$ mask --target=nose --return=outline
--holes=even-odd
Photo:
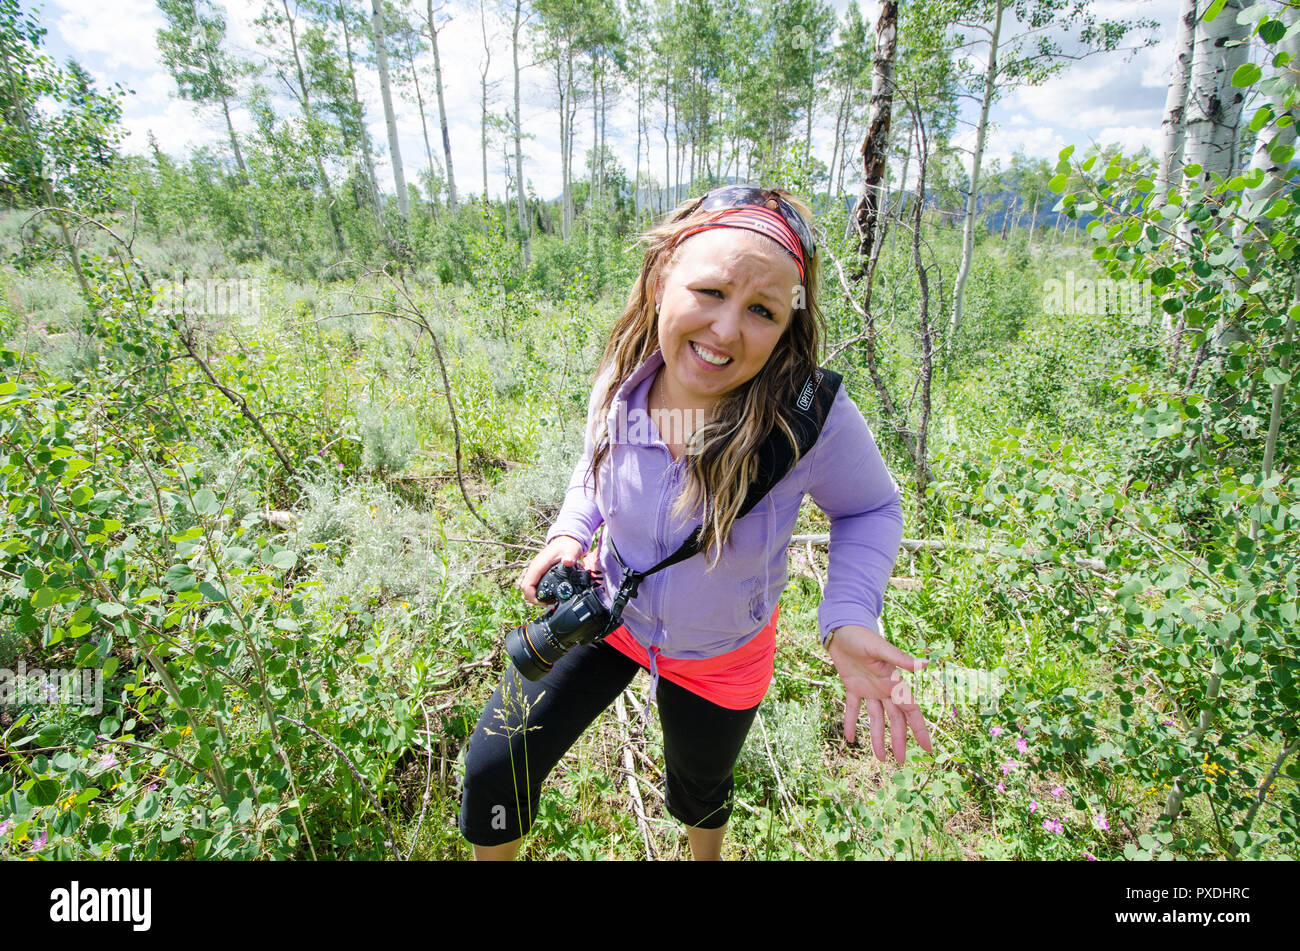
[[[729,345],[739,341],[741,322],[743,318],[741,299],[739,295],[732,295],[715,309],[711,328],[715,341],[720,345]]]

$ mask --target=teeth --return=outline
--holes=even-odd
[[[704,349],[698,344],[691,342],[691,346],[694,352],[707,362],[716,366],[722,366],[731,362],[731,358],[714,355],[713,353]]]

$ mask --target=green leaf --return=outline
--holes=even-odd
[[[219,603],[227,601],[228,597],[227,593],[210,582],[204,581],[198,584],[198,589],[208,600]]]
[[[1260,3],[1256,3],[1248,6],[1238,12],[1235,22],[1242,25],[1248,25],[1258,20],[1266,14],[1267,10],[1264,4]]]
[[[1064,191],[1068,181],[1068,176],[1063,174],[1058,174],[1051,179],[1048,184],[1048,188],[1053,192],[1058,194]]]
[[[296,563],[297,557],[295,552],[288,550],[282,550],[274,555],[272,559],[272,564],[276,567],[285,570],[291,569]]]
[[[97,604],[95,609],[101,614],[107,617],[118,617],[127,610],[125,606],[119,603],[109,602]]]
[[[1270,367],[1265,369],[1263,376],[1266,383],[1270,385],[1283,385],[1289,382],[1291,378],[1290,374],[1283,370],[1277,367]]]
[[[1204,22],[1211,22],[1219,15],[1226,3],[1226,0],[1215,0],[1201,17]]]
[[[1274,19],[1269,19],[1261,23],[1258,29],[1259,36],[1267,43],[1271,45],[1280,41],[1286,33],[1286,26],[1282,21]]]
[[[1073,153],[1076,147],[1072,144],[1066,146],[1060,151],[1058,156],[1059,160],[1064,161],[1068,159]]]
[[[141,800],[136,806],[134,810],[134,815],[137,820],[143,821],[151,818],[159,812],[159,798],[156,792],[150,791],[145,793]]]
[[[226,550],[226,555],[231,562],[236,564],[245,565],[249,562],[255,553],[252,549],[238,546],[229,546]]]
[[[1174,270],[1168,267],[1159,267],[1151,274],[1151,283],[1155,286],[1160,287],[1164,287],[1172,283],[1176,276]]]
[[[195,509],[199,514],[208,515],[215,514],[219,509],[219,504],[215,493],[208,489],[202,489],[193,496],[193,504]]]
[[[27,793],[28,801],[37,806],[51,806],[57,801],[61,789],[60,785],[56,780],[48,779],[37,779]]]
[[[164,576],[165,583],[175,591],[179,592],[191,590],[197,586],[198,580],[191,568],[185,564],[177,564],[168,570]]]
[[[40,587],[32,597],[31,602],[33,608],[40,609],[48,607],[54,603],[56,591],[49,587]]]

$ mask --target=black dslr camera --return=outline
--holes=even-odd
[[[537,586],[537,600],[554,606],[539,619],[517,627],[505,639],[505,650],[519,672],[529,680],[535,681],[544,676],[561,656],[574,646],[600,639],[612,630],[617,622],[598,594],[599,579],[580,567],[557,564],[547,571]]]

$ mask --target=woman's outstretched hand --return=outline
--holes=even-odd
[[[536,595],[537,585],[548,570],[558,562],[571,566],[577,564],[585,550],[584,546],[577,540],[567,536],[557,536],[538,553],[521,575],[518,583],[526,601],[532,604],[539,604]]]
[[[907,655],[875,631],[859,625],[846,625],[836,629],[829,648],[830,655],[845,686],[846,706],[843,724],[846,742],[854,743],[857,723],[864,701],[868,712],[873,751],[878,760],[887,761],[884,746],[884,718],[888,718],[894,756],[900,766],[905,761],[908,727],[921,747],[929,753],[933,749],[923,715],[913,699],[909,685],[902,679],[902,670],[919,671],[929,664],[927,660]]]

